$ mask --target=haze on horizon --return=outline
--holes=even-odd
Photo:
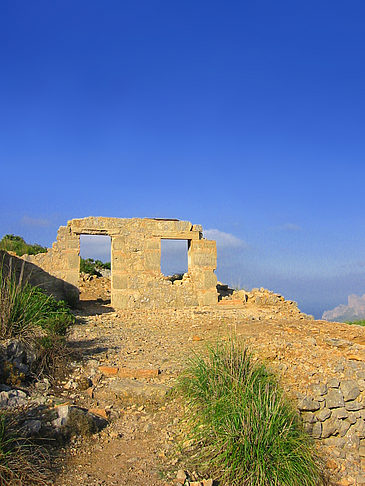
[[[207,237],[218,240],[218,280],[242,287],[266,287],[298,302],[301,309],[320,318],[323,311],[347,302],[348,294],[365,294],[365,216],[362,199],[365,171],[365,64],[364,2],[338,2],[237,2],[209,1],[180,3],[164,1],[89,2],[4,0],[0,5],[0,165],[0,236],[9,233],[22,235],[26,240],[50,246],[56,237],[57,228],[71,218],[90,216],[139,217],[173,217],[204,225]]]

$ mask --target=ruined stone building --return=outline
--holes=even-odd
[[[216,288],[217,280],[215,273],[217,257],[215,241],[203,239],[201,225],[193,225],[189,222],[170,219],[88,217],[80,219],[74,219],[59,228],[56,243],[45,253],[23,256],[27,262],[41,268],[44,272],[63,284],[64,297],[72,301],[77,301],[79,297],[78,287],[80,262],[80,235],[108,235],[111,239],[111,304],[116,308],[161,307],[178,307],[217,304],[218,296]],[[188,271],[181,280],[170,281],[161,274],[161,239],[188,240]],[[50,284],[48,290],[53,290]]]

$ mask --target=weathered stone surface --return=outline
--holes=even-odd
[[[333,409],[332,412],[333,417],[337,419],[345,419],[349,417],[349,412],[344,408],[336,408],[338,409]]]
[[[319,421],[322,422],[330,418],[331,414],[332,413],[330,409],[326,408],[324,408],[317,412],[316,416]]]
[[[311,386],[311,390],[315,397],[316,396],[322,396],[326,394],[328,389],[326,384],[315,384]]]
[[[329,380],[327,384],[328,388],[339,388],[340,384],[339,380],[335,378],[333,378]]]
[[[354,400],[359,396],[360,392],[360,390],[355,380],[346,380],[345,381],[341,381],[340,390],[342,391],[344,398],[345,402],[352,400]]]
[[[319,410],[320,406],[320,403],[312,398],[307,396],[298,401],[298,409],[302,411],[314,411]]]
[[[338,425],[337,421],[333,419],[330,419],[322,423],[322,430],[321,437],[324,438],[324,439],[329,437],[335,433],[338,429]]]
[[[338,389],[334,388],[330,388],[326,396],[326,404],[328,408],[333,409],[331,408],[336,408],[343,407],[345,404],[342,392]]]
[[[319,439],[321,437],[322,433],[322,428],[323,424],[319,422],[316,422],[313,426],[312,433],[312,437],[315,438]]]
[[[351,411],[357,411],[362,409],[364,405],[358,401],[356,400],[352,401],[349,401],[345,403],[345,406],[346,410]]]
[[[109,388],[119,399],[135,400],[137,401],[142,399],[151,400],[156,400],[158,401],[165,398],[169,388],[162,384],[150,383],[143,383],[126,379],[119,379],[111,383]]]
[[[9,408],[22,406],[26,404],[27,402],[27,394],[21,390],[17,389],[12,389],[14,390],[5,391],[1,391],[0,394],[0,408],[5,408],[9,407]]]

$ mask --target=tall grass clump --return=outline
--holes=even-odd
[[[186,407],[186,414],[184,423],[185,443],[189,443],[189,454],[193,465],[202,474],[208,474],[223,485],[266,486],[272,485],[289,486],[313,486],[321,483],[321,471],[316,458],[312,441],[303,429],[298,413],[285,396],[276,379],[264,366],[255,360],[245,347],[233,340],[228,344],[220,344],[215,347],[210,347],[206,357],[194,356],[179,381],[178,389],[183,396]]]
[[[44,448],[32,441],[23,437],[17,420],[12,417],[8,414],[1,412],[0,417],[0,486],[37,486],[50,484],[50,467],[49,457]]]
[[[42,328],[47,333],[62,335],[66,333],[67,329],[75,319],[64,301],[57,301],[51,296],[46,295],[40,288],[34,287],[28,283],[23,281],[23,266],[18,277],[11,267],[11,258],[9,268],[5,269],[5,267],[0,261],[0,339],[3,339],[15,337],[28,338],[35,334],[38,328]]]

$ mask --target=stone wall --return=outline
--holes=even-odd
[[[365,367],[358,366],[356,370],[350,369],[345,370],[348,376],[344,379],[333,378],[325,382],[311,385],[311,394],[304,395],[298,399],[298,407],[306,429],[318,442],[322,446],[326,448],[325,458],[333,457],[334,461],[341,460],[344,468],[355,473],[355,477],[346,479],[342,484],[365,484],[365,436]],[[332,465],[330,460],[327,465]]]
[[[46,293],[53,295],[57,300],[64,300],[71,305],[77,303],[79,293],[77,287],[66,281],[51,274],[51,272],[43,270],[39,265],[30,262],[7,252],[0,250],[0,267],[5,275],[11,273],[18,283],[20,278],[23,282],[29,282],[31,285],[39,287],[46,291]]]
[[[52,275],[67,282],[73,286],[78,288],[79,274],[79,260],[80,244],[79,239],[81,234],[96,235],[107,235],[111,237],[111,262],[112,272],[111,295],[112,305],[116,308],[159,307],[179,307],[216,304],[219,299],[216,288],[217,280],[214,272],[217,258],[215,241],[205,240],[202,235],[202,227],[186,221],[139,218],[126,219],[116,218],[88,217],[88,218],[70,220],[65,227],[60,227],[56,241],[46,253],[31,256],[27,255],[23,257],[27,262],[33,263]],[[179,239],[188,241],[188,273],[184,275],[183,279],[172,282],[161,275],[161,239]]]

